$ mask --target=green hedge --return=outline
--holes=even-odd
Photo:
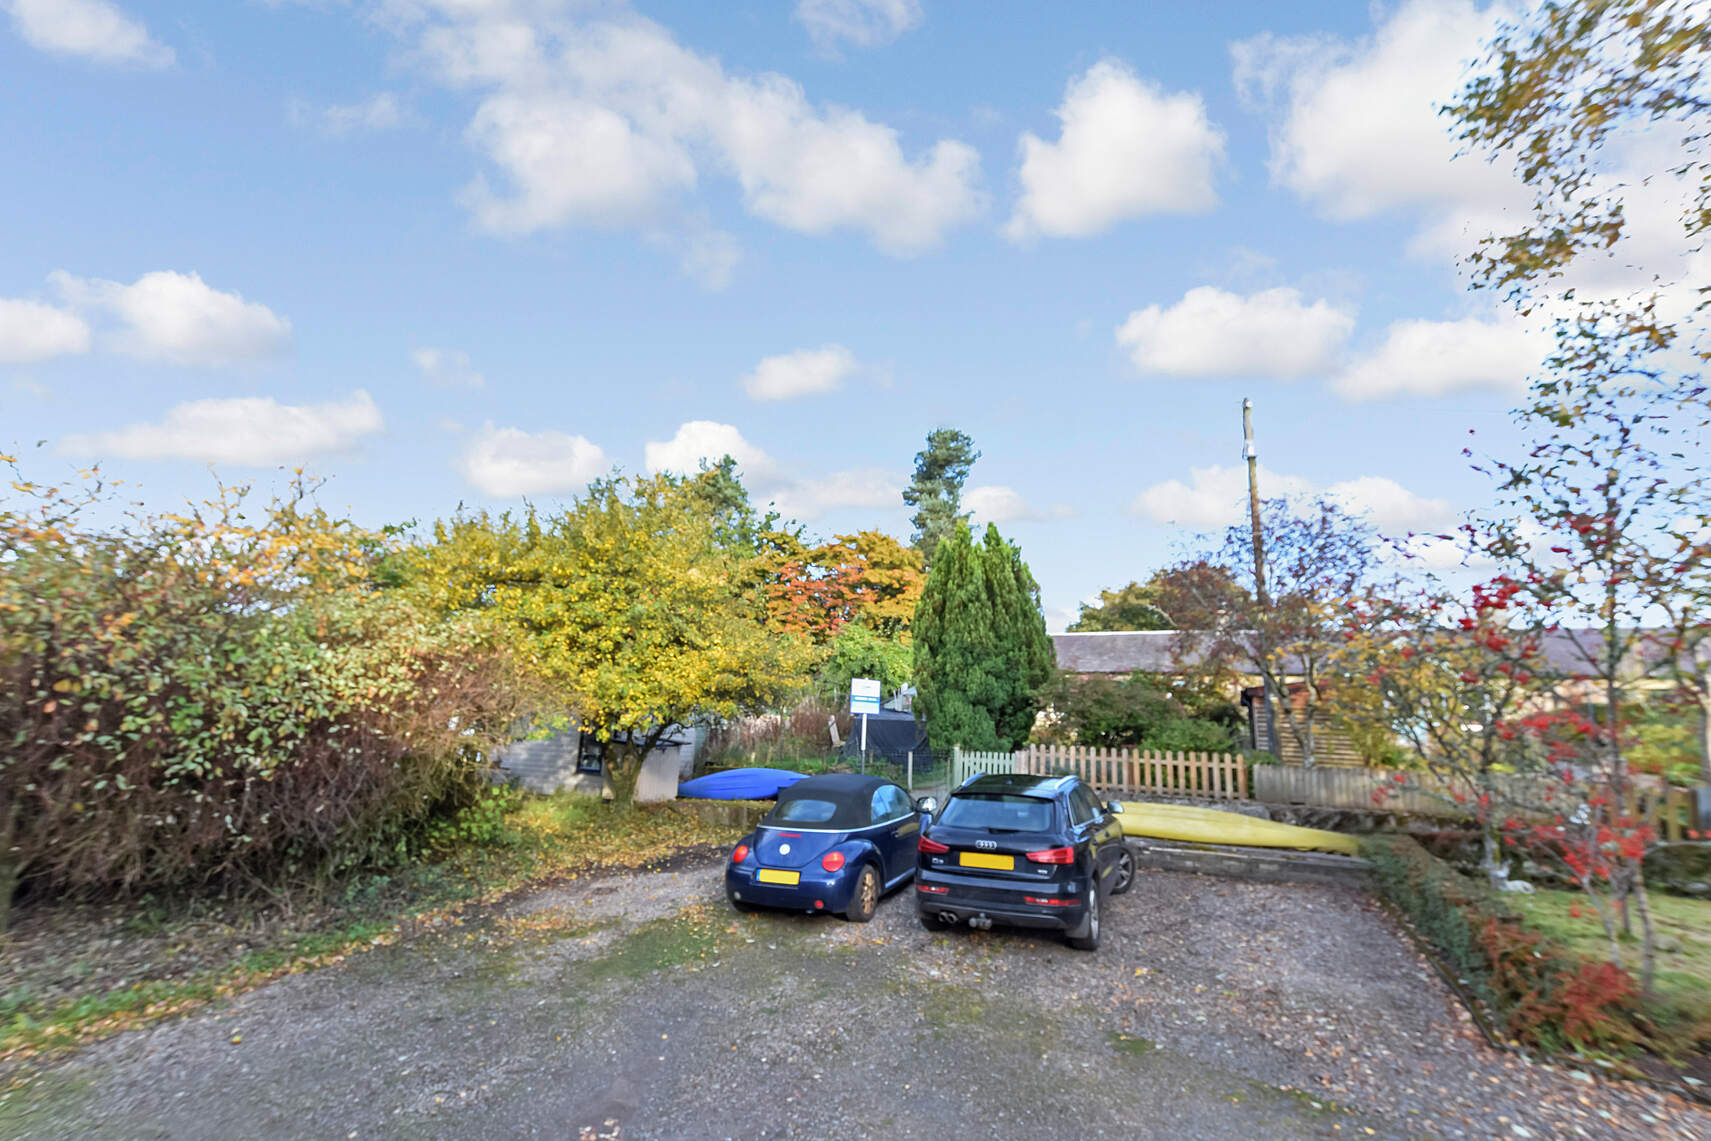
[[[1404,834],[1380,834],[1362,838],[1362,855],[1371,862],[1380,890],[1448,962],[1467,990],[1516,1041],[1542,1049],[1583,1048],[1620,1051],[1641,1043],[1645,1037],[1631,977],[1607,963],[1587,961],[1574,956],[1523,925],[1521,918],[1488,886],[1459,873]]]

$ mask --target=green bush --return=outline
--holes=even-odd
[[[1151,675],[1137,674],[1121,679],[1076,676],[1061,672],[1042,695],[1052,714],[1052,729],[1045,734],[1048,743],[1069,743],[1104,748],[1135,748],[1174,751],[1233,752],[1237,747],[1241,712],[1220,694],[1199,687],[1173,686]]]
[[[18,481],[0,505],[0,815],[0,918],[19,878],[52,887],[137,889],[215,880],[310,876],[406,856],[415,830],[441,806],[484,782],[489,747],[508,736],[522,693],[507,655],[482,623],[427,617],[396,592],[375,589],[367,576],[385,541],[293,498],[246,517],[242,492],[229,493],[182,516],[129,516],[117,527],[90,523],[108,501]]]
[[[1466,989],[1518,1041],[1544,1049],[1581,1048],[1622,1051],[1643,1039],[1633,980],[1610,964],[1577,959],[1529,928],[1485,885],[1460,874],[1406,835],[1382,834],[1362,838],[1362,854],[1372,863],[1380,890],[1446,959]]]

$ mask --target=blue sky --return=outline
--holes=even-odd
[[[1054,630],[1097,590],[1146,575],[1198,531],[1238,518],[1241,397],[1253,397],[1267,491],[1329,491],[1394,532],[1441,529],[1490,494],[1460,455],[1472,428],[1486,450],[1513,442],[1506,413],[1544,349],[1538,334],[1463,287],[1455,261],[1517,198],[1509,176],[1456,151],[1434,104],[1448,97],[1495,15],[1466,0],[1379,4],[941,4],[912,0],[617,4],[522,0],[160,0],[0,0],[0,444],[22,446],[31,476],[48,479],[95,460],[159,508],[208,493],[210,472],[268,487],[292,463],[330,479],[321,499],[371,524],[574,494],[594,474],[683,466],[730,449],[754,488],[824,535],[871,526],[908,533],[899,491],[927,431],[948,423],[971,433],[983,453],[970,481],[972,506],[1019,541],[1041,584]]]

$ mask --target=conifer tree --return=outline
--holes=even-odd
[[[986,751],[1013,749],[1027,740],[1037,708],[1036,692],[1050,677],[1055,657],[1040,608],[1038,587],[1017,549],[989,525],[982,543],[976,545],[966,523],[959,521],[939,544],[924,593],[913,620],[916,706],[926,721],[930,737],[941,744]]]

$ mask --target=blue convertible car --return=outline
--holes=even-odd
[[[725,875],[727,897],[739,910],[755,906],[838,912],[859,923],[871,920],[881,895],[915,874],[921,813],[904,788],[880,778],[850,774],[827,774],[801,780],[779,791],[777,804],[733,850]]]

